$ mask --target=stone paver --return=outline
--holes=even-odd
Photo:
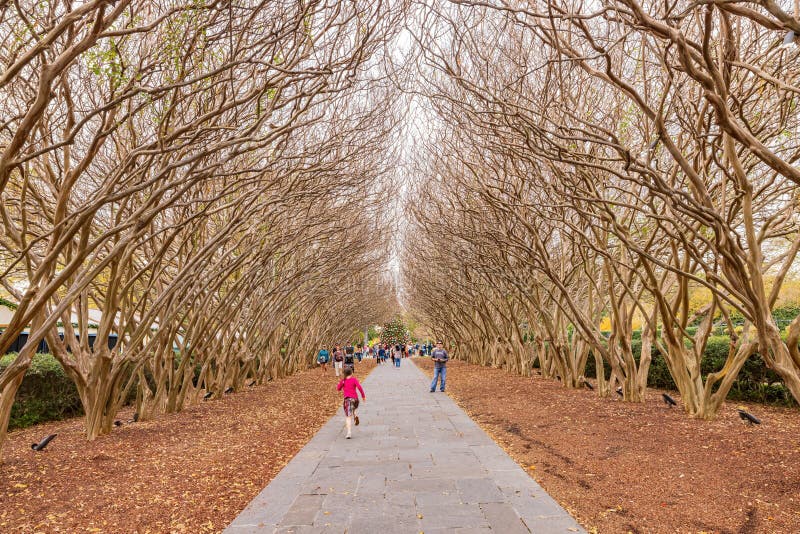
[[[407,359],[398,370],[388,364],[376,368],[364,382],[368,400],[359,409],[361,425],[354,428],[353,439],[346,441],[341,409],[226,529],[227,534],[262,533],[315,533],[380,534],[497,532],[511,534],[532,532],[537,534],[585,532],[573,518],[561,507],[444,393],[428,393],[429,379]],[[448,379],[458,380],[457,373],[452,373]],[[331,388],[334,378],[328,377]]]

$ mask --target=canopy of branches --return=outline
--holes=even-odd
[[[409,161],[417,203],[410,203],[402,273],[410,307],[441,336],[455,343],[460,357],[529,374],[534,366],[570,387],[581,387],[588,359],[596,359],[597,391],[601,396],[618,389],[626,400],[642,401],[653,349],[664,356],[686,411],[697,417],[713,418],[746,360],[758,356],[779,375],[795,399],[800,399],[800,317],[778,325],[772,313],[784,284],[795,275],[800,238],[798,158],[800,154],[800,5],[796,3],[717,3],[614,0],[599,3],[551,0],[523,2],[461,0],[435,3],[415,12],[413,63],[418,74],[419,138]],[[707,340],[714,330],[724,330],[732,341],[725,365],[704,377],[700,370]],[[634,325],[641,330],[641,357],[631,351]]]

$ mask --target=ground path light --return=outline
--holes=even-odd
[[[58,435],[56,434],[51,434],[43,439],[37,443],[32,443],[31,446],[32,450],[36,451],[40,451],[44,450],[47,445]]]
[[[746,422],[750,425],[757,424],[761,424],[761,420],[751,414],[747,412],[743,409],[739,408],[738,411],[741,419]]]

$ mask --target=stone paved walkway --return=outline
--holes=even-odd
[[[544,490],[473,422],[445,393],[428,393],[429,379],[407,359],[399,369],[385,365],[377,367],[363,383],[368,398],[359,411],[361,425],[354,428],[353,439],[346,441],[342,411],[331,419],[234,521],[225,532],[231,534],[272,532],[289,533],[407,534],[499,532],[504,534],[585,532]],[[324,387],[334,387],[333,378],[329,376]],[[448,380],[458,380],[457,373],[452,373]]]

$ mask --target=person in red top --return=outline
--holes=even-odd
[[[357,390],[361,393],[362,401],[366,400],[364,391],[360,383],[356,377],[352,376],[353,372],[351,368],[344,368],[344,378],[337,384],[337,391],[343,391],[343,404],[346,420],[346,426],[347,430],[346,439],[351,439],[351,427],[354,418],[355,425],[359,425],[359,420],[356,411],[359,405],[358,395]]]

